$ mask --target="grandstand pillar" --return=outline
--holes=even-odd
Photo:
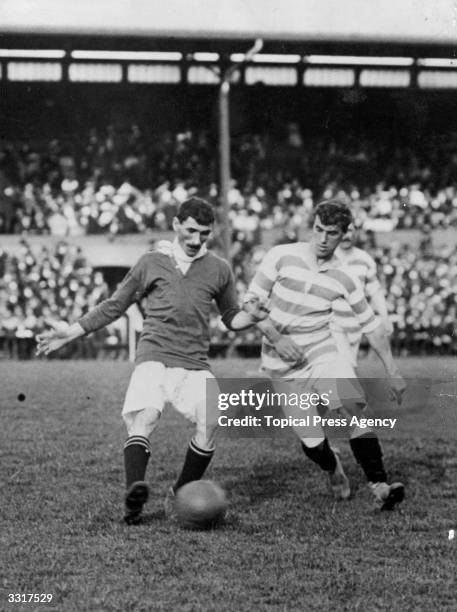
[[[229,262],[231,254],[231,238],[230,207],[228,197],[230,186],[231,175],[230,162],[230,133],[229,110],[229,104],[230,84],[224,73],[219,89],[219,147],[220,169],[220,195],[222,232],[224,256]]]
[[[256,54],[261,51],[263,44],[262,39],[257,39],[254,44],[244,55],[243,60],[232,65],[226,59],[220,68],[219,105],[219,154],[220,176],[220,185],[219,194],[222,213],[221,218],[224,256],[229,262],[231,258],[231,239],[230,206],[228,198],[230,187],[231,176],[230,161],[230,110],[229,106],[230,86],[231,79],[236,70],[247,62],[251,61]]]

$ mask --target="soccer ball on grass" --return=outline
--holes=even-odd
[[[190,529],[209,529],[217,526],[221,524],[227,511],[228,503],[226,495],[223,489],[215,482],[208,480],[198,480],[186,484],[179,488],[176,494],[175,501],[175,511],[178,522],[181,526]]]

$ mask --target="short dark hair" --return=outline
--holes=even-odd
[[[347,231],[349,226],[353,221],[353,216],[348,206],[342,202],[336,199],[326,200],[319,203],[314,210],[313,223],[317,215],[321,222],[326,225],[337,225],[345,234]]]
[[[200,225],[210,225],[214,223],[215,218],[213,208],[210,203],[200,198],[193,197],[184,201],[180,206],[176,216],[181,223],[190,217],[191,217]]]

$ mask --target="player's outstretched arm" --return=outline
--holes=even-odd
[[[230,325],[232,330],[238,331],[239,330],[245,329],[267,318],[269,313],[267,309],[258,297],[251,294],[246,296],[243,301],[242,310],[237,313],[233,318]]]
[[[397,365],[392,355],[391,348],[382,325],[379,325],[376,329],[369,333],[365,333],[367,339],[370,345],[375,351],[383,363],[385,370],[390,380],[391,396],[390,394],[391,399],[396,401],[399,406],[402,402],[403,396],[406,389],[406,384],[400,373]]]
[[[257,326],[261,332],[274,347],[276,351],[283,360],[292,363],[299,364],[303,361],[304,357],[303,349],[287,336],[282,336],[277,330],[268,318],[257,323]]]
[[[231,319],[230,324],[230,329],[233,331],[240,331],[248,328],[253,326],[257,321],[257,320],[253,318],[250,314],[243,310],[241,310]]]
[[[86,333],[79,323],[69,324],[61,321],[57,322],[48,321],[47,324],[51,329],[36,336],[37,344],[36,354],[39,355],[43,354],[47,355],[52,352],[58,350],[70,342]]]
[[[248,292],[243,301],[243,308],[254,320],[259,330],[275,348],[283,360],[299,364],[303,359],[303,351],[293,340],[286,336],[281,335],[268,317],[269,312],[266,306],[259,297],[252,293]]]

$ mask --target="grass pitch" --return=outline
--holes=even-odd
[[[180,468],[192,428],[172,410],[167,410],[152,440],[153,454],[147,474],[153,491],[142,526],[127,527],[119,522],[122,515],[124,429],[119,413],[132,365],[118,362],[68,362],[62,361],[0,362],[1,406],[2,423],[0,428],[1,494],[0,610],[117,611],[229,611],[425,610],[456,610],[457,518],[455,485],[457,481],[455,361],[446,359],[399,360],[404,376],[432,379],[428,397],[416,395],[400,409],[409,435],[383,434],[383,443],[390,480],[402,480],[407,485],[407,499],[400,510],[385,514],[375,510],[360,470],[343,441],[338,441],[355,496],[350,501],[335,504],[328,492],[324,475],[302,454],[293,435],[269,439],[221,439],[208,476],[222,484],[230,497],[230,512],[225,526],[210,532],[184,531],[166,520],[161,507],[164,494]],[[215,361],[215,372],[224,377],[256,376],[257,361]],[[8,603],[8,594],[53,594],[52,603]],[[367,359],[362,368],[367,377],[381,370],[375,362]],[[452,528],[456,537],[449,540]]]

